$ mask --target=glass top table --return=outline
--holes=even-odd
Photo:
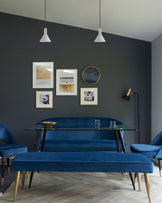
[[[84,127],[72,127],[74,126],[68,127],[57,127],[57,125],[55,126],[48,126],[40,125],[36,125],[29,128],[25,128],[24,130],[31,131],[39,131],[39,134],[37,146],[37,150],[39,150],[41,143],[41,151],[43,151],[44,147],[45,140],[46,136],[46,132],[49,131],[114,131],[115,135],[117,148],[120,153],[119,141],[120,139],[122,146],[123,153],[124,152],[126,152],[125,144],[124,143],[124,139],[122,135],[122,131],[136,131],[136,129],[135,128],[131,128],[124,125],[119,125],[115,127],[97,127],[88,127],[90,128]],[[43,135],[42,144],[41,142],[42,133],[43,131]]]

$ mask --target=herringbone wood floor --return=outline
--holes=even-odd
[[[119,173],[74,173],[52,172],[42,172],[40,173],[36,173],[35,172],[31,189],[28,188],[28,183],[27,181],[23,190],[21,188],[21,180],[18,190],[17,199],[16,203],[148,203],[148,201],[145,187],[143,175],[142,176],[142,190],[140,193],[136,184],[136,191],[133,190],[130,181],[128,173],[123,175]],[[154,173],[149,175],[150,179],[152,203],[162,203],[162,178],[159,177],[158,167],[155,167]],[[2,195],[0,197],[0,203],[8,203],[12,202],[13,195],[14,189],[14,182],[9,189]]]

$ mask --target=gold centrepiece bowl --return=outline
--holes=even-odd
[[[43,121],[45,122],[40,122],[40,124],[45,126],[46,127],[51,127],[57,124],[57,122],[47,121]]]

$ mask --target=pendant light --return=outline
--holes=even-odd
[[[45,26],[44,31],[42,38],[41,37],[40,42],[51,42],[51,41],[47,34],[47,29]],[[44,15],[45,19],[45,23],[46,21],[46,0],[45,1],[44,13],[45,17]]]
[[[101,0],[99,0],[99,25],[98,34],[95,40],[93,41],[96,42],[106,42],[106,41],[103,36],[102,33],[101,20]]]

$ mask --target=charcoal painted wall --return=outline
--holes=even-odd
[[[132,95],[131,100],[127,102],[121,99],[122,95],[129,87],[135,91],[139,92],[140,98],[140,128],[141,142],[146,143],[150,141],[150,102],[151,70],[151,46],[150,42],[142,41],[110,34],[103,34],[108,43],[95,43],[93,42],[98,32],[54,23],[48,23],[48,32],[53,43],[39,43],[43,30],[44,22],[37,20],[1,13],[0,14],[0,92],[1,97],[0,102],[0,121],[9,127],[15,138],[18,143],[26,144],[31,148],[36,139],[34,132],[30,132],[24,131],[24,128],[29,127],[41,120],[50,117],[87,117],[94,116],[113,117],[119,119],[129,126],[136,127],[137,124],[136,97]],[[78,69],[78,96],[56,96],[55,85],[56,80],[54,80],[54,109],[35,109],[35,95],[36,89],[32,89],[32,62],[40,62],[54,61],[54,78],[56,69],[69,68],[73,68]],[[93,86],[98,87],[99,95],[99,106],[80,106],[80,87],[89,87],[82,81],[81,74],[83,68],[89,65],[93,65],[98,67],[102,74],[100,82]],[[128,144],[137,143],[137,137],[135,132],[127,132],[125,137]]]

